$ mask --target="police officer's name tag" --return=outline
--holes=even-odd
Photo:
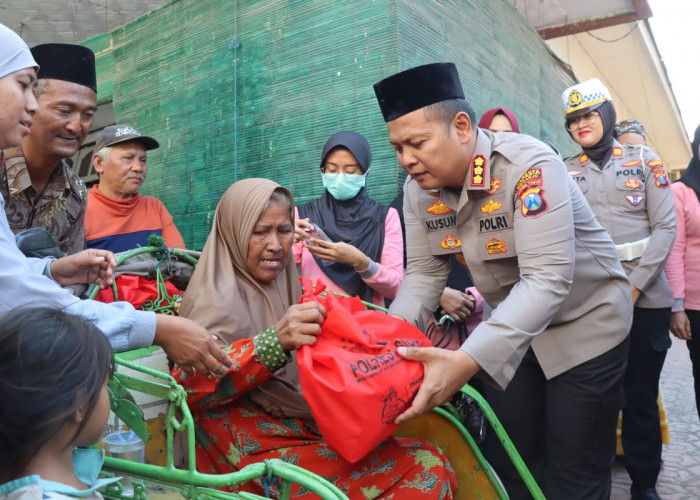
[[[446,255],[461,251],[462,247],[462,243],[458,236],[457,227],[457,212],[444,203],[440,197],[440,192],[435,192],[428,192],[431,196],[420,200],[418,204],[419,216],[422,224],[428,236],[430,250],[433,255]]]

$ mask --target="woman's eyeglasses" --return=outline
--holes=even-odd
[[[575,126],[581,127],[585,123],[591,123],[596,117],[600,117],[600,113],[597,111],[591,111],[574,118],[566,119],[566,126],[567,130],[571,131]]]

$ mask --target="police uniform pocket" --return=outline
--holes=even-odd
[[[633,173],[628,169],[617,171],[616,182],[616,190],[621,199],[621,202],[627,212],[636,212],[641,210],[645,210],[645,187],[643,179]]]
[[[483,217],[479,219],[479,232],[477,236],[479,258],[485,261],[515,257],[517,254],[515,249],[514,234],[512,223],[506,215],[496,215],[494,216]]]

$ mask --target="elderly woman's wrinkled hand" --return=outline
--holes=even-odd
[[[309,303],[297,304],[290,306],[286,313],[276,324],[276,331],[282,348],[286,351],[292,351],[304,345],[313,345],[316,341],[316,337],[321,333],[321,326],[327,314],[325,307],[316,302],[307,302]]]

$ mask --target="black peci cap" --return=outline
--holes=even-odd
[[[374,88],[385,122],[391,121],[413,111],[438,102],[454,99],[464,99],[465,97],[455,63],[433,63],[416,67],[393,75],[375,84]]]
[[[93,51],[86,47],[73,44],[50,43],[35,46],[31,50],[32,55],[40,67],[38,74],[38,79],[56,79],[76,83],[92,89],[97,92],[95,57]]]

